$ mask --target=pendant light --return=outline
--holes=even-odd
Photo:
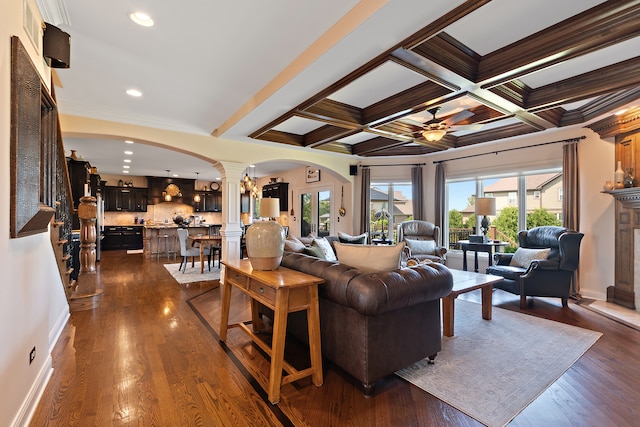
[[[195,203],[200,203],[201,199],[201,197],[199,193],[197,193],[198,185],[198,178],[199,174],[200,173],[196,172],[196,180],[195,184],[196,194],[195,194],[193,199]]]
[[[162,196],[163,195],[165,201],[167,202],[171,202],[172,200],[172,196],[166,191],[166,187],[164,192],[163,190]],[[169,174],[170,170],[166,170],[167,174],[167,178],[166,182],[168,185],[169,179]]]

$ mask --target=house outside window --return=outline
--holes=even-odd
[[[517,192],[509,192],[508,194],[508,198],[507,202],[509,205],[513,205],[517,204]]]
[[[372,182],[370,188],[370,235],[371,239],[378,239],[383,237],[397,242],[397,225],[404,221],[413,219],[412,187],[410,182]],[[389,213],[388,218],[375,215],[382,211]]]
[[[538,198],[539,200],[541,196],[541,192],[539,191],[534,191],[533,194],[533,198],[537,200]]]

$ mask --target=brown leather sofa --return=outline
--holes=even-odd
[[[325,283],[319,286],[322,355],[361,383],[365,394],[373,393],[375,381],[428,357],[433,360],[441,348],[440,298],[449,294],[453,284],[452,275],[446,267],[440,264],[421,264],[414,267],[363,275],[358,270],[338,262],[331,262],[299,253],[286,252],[280,265],[325,279]],[[302,312],[289,314],[288,332],[304,342],[308,342],[306,315]],[[261,307],[261,312],[271,315],[266,307]]]

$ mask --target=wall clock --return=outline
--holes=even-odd
[[[210,187],[212,191],[218,191],[220,188],[220,184],[218,182],[214,181],[215,182],[211,182]]]

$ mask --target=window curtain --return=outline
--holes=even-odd
[[[413,212],[413,220],[425,220],[424,205],[424,193],[423,182],[422,165],[416,165],[411,168],[412,190]]]
[[[579,181],[578,142],[568,143],[563,146],[563,226],[572,230],[579,231],[580,222],[579,199],[580,188]],[[578,272],[576,271],[573,276],[571,293],[575,297],[580,297],[580,288],[578,278]]]
[[[361,170],[361,195],[360,218],[360,233],[367,232],[370,240],[370,236],[370,176],[370,169],[367,167],[363,167]]]
[[[444,239],[445,211],[445,167],[443,162],[441,162],[436,164],[435,179],[435,225],[440,227],[442,239]],[[438,242],[439,244],[443,244],[445,242]]]

